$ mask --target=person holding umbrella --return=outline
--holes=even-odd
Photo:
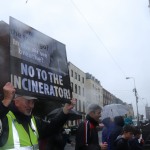
[[[49,123],[39,119],[32,115],[32,111],[34,107],[35,102],[37,98],[25,95],[18,95],[15,93],[15,89],[13,85],[9,82],[8,81],[3,88],[4,95],[4,99],[0,102],[0,117],[2,124],[2,130],[0,136],[0,149],[3,150],[9,149],[14,150],[39,150],[39,144],[38,142],[41,138],[48,137],[55,133],[66,121],[67,120],[69,111],[73,108],[76,102],[74,98],[69,105],[67,102],[63,108],[62,112],[61,112]]]
[[[103,129],[102,130],[102,142],[107,142],[108,146],[108,150],[110,150],[110,141],[109,137],[111,133],[114,128],[115,125],[114,122],[113,118],[108,117],[108,118],[103,119],[102,122],[104,125]]]
[[[114,143],[116,139],[122,132],[123,128],[125,124],[124,123],[124,118],[121,116],[116,116],[114,119],[114,125],[109,135],[108,140],[109,141],[108,144],[109,150],[116,150],[115,147]]]
[[[119,135],[121,134],[124,124],[124,118],[123,116],[128,112],[128,108],[124,105],[120,104],[108,104],[110,105],[105,105],[103,108],[102,115],[102,119],[104,122],[109,119],[106,118],[110,118],[111,122],[112,120],[114,121],[110,123],[112,124],[108,127],[107,128],[105,136],[106,136],[105,139],[107,139],[108,149],[109,150],[115,150],[114,143],[114,142]]]

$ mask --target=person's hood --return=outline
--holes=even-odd
[[[124,118],[122,116],[118,116],[114,118],[114,123],[119,126],[123,127],[125,123],[124,122]]]
[[[106,118],[102,120],[102,123],[105,125],[103,126],[109,127],[111,123],[111,121],[110,117],[108,118]]]
[[[122,135],[119,135],[114,142],[115,147],[116,146],[119,140],[119,143],[128,143],[128,139],[123,138]]]
[[[128,117],[124,119],[125,124],[133,124],[133,122],[131,118]]]
[[[122,138],[122,135],[120,135],[115,139],[118,140]]]
[[[119,135],[114,142],[115,147],[120,139],[121,140],[124,141],[125,139],[121,136],[123,135]]]

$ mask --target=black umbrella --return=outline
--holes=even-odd
[[[68,120],[74,121],[72,120],[82,119],[82,114],[79,112],[73,109],[72,110],[71,109],[69,113]],[[61,109],[63,108],[57,108],[52,111],[47,115],[48,119],[56,117],[54,116],[56,115],[63,110]]]

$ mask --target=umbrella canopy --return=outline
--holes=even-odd
[[[102,114],[102,120],[109,117],[112,118],[113,118],[117,116],[123,116],[128,113],[129,109],[124,105],[120,104],[109,104],[111,105],[107,105],[103,107]]]
[[[72,120],[73,122],[73,120],[82,119],[82,114],[79,112],[73,109],[71,111],[70,109],[68,120]],[[61,110],[62,112],[62,108],[57,108],[52,111],[47,115],[48,119],[50,118],[54,118],[56,114],[57,115]]]

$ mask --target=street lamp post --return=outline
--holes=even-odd
[[[133,91],[135,94],[136,99],[136,103],[137,115],[137,124],[139,127],[139,117],[138,104],[138,96],[135,84],[135,80],[134,77],[126,77],[126,79],[133,79],[134,83],[134,87]]]

